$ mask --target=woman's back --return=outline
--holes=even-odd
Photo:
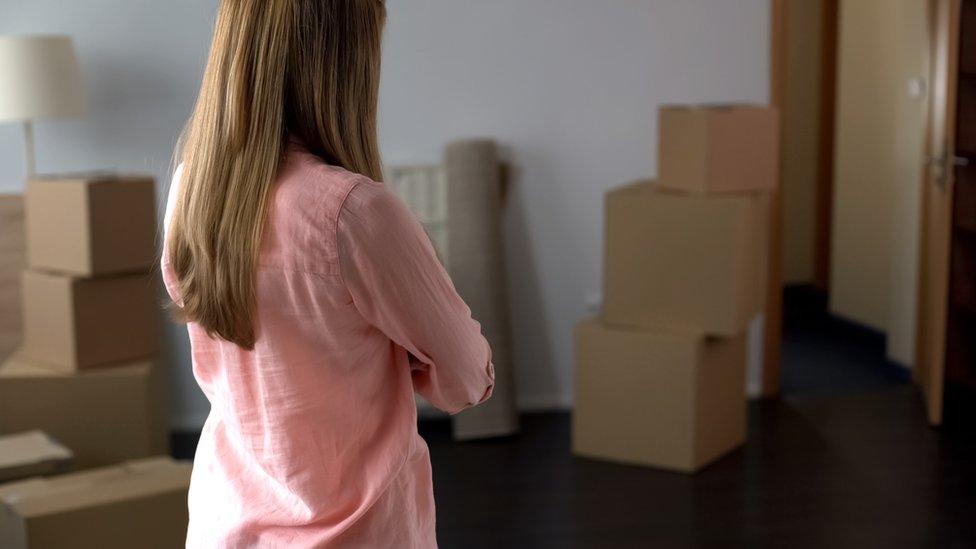
[[[210,335],[194,322],[188,323],[195,376],[212,406],[197,452],[189,500],[191,520],[187,546],[211,547],[274,546],[434,547],[434,514],[428,450],[416,431],[415,389],[444,410],[454,412],[488,398],[493,379],[488,346],[435,256],[428,238],[403,205],[381,184],[323,162],[293,140],[288,146],[274,186],[254,278],[254,347],[251,351]],[[164,255],[163,275],[173,300],[180,304],[177,276]],[[166,216],[168,222],[180,177],[177,171]]]

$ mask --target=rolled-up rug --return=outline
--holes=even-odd
[[[444,158],[447,187],[447,238],[448,244],[447,265],[456,289],[472,310],[474,318],[481,323],[483,332],[491,347],[496,379],[493,397],[485,403],[456,415],[453,422],[454,439],[465,440],[509,435],[518,431],[510,320],[500,225],[502,202],[502,170],[496,143],[489,139],[472,139],[452,142],[447,145]]]

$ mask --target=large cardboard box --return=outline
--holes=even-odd
[[[695,472],[739,446],[745,441],[746,425],[745,371],[746,343],[744,335],[727,338],[710,338],[700,332],[673,330],[669,331],[611,327],[594,319],[579,324],[575,331],[576,382],[572,445],[574,453],[581,456],[632,464],[646,465],[683,472]]]
[[[155,264],[156,219],[154,179],[146,176],[101,175],[33,178],[26,185],[26,200],[28,260],[30,268],[51,270],[79,276],[90,276],[146,270]]]
[[[765,299],[767,197],[758,194],[696,195],[658,191],[647,181],[614,190],[607,194],[604,283],[604,319],[611,323],[649,327],[666,326],[683,326],[702,330],[708,334],[734,336],[744,332],[752,318],[762,310]]]
[[[75,454],[74,465],[81,468],[113,464],[125,460],[150,456],[168,451],[168,432],[164,418],[165,381],[154,364],[149,361],[80,373],[65,373],[51,370],[16,354],[0,366],[0,432],[13,433],[36,429],[44,431],[72,450]]]
[[[188,522],[187,497],[191,468],[190,463],[174,461],[167,457],[157,457],[89,471],[49,478],[36,478],[0,486],[0,547],[7,549],[128,549],[132,548],[171,549],[184,546]]]
[[[26,260],[24,226],[23,197],[18,194],[0,194],[0,361],[12,353],[19,344],[22,337],[20,297],[20,276]]]
[[[91,279],[70,277],[41,271],[25,270],[22,277],[24,339],[22,353],[29,357],[69,371],[103,366],[107,364],[150,356],[157,352],[159,341],[158,329],[160,310],[154,278],[144,273]]]
[[[702,106],[664,106],[659,113],[659,179],[661,187],[698,193],[770,190],[777,186],[777,168],[779,160],[779,125],[777,111],[768,107],[745,105],[706,105]]]
[[[21,433],[6,435],[0,435],[0,483],[34,476],[49,475],[67,470],[73,456],[69,449],[53,440],[43,432],[35,430]]]

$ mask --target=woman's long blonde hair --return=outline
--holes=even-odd
[[[210,334],[251,350],[256,340],[253,319],[255,270],[273,185],[288,137],[295,137],[323,161],[382,181],[376,126],[381,38],[386,13],[383,0],[222,0],[218,11],[213,41],[198,100],[175,155],[183,170],[171,219],[166,254],[177,278],[180,303],[174,307],[180,320],[196,322]]]

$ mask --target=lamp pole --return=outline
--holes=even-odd
[[[35,175],[35,162],[34,139],[33,123],[30,119],[23,121],[23,127],[25,142],[25,150],[26,172],[27,179],[32,179]]]

